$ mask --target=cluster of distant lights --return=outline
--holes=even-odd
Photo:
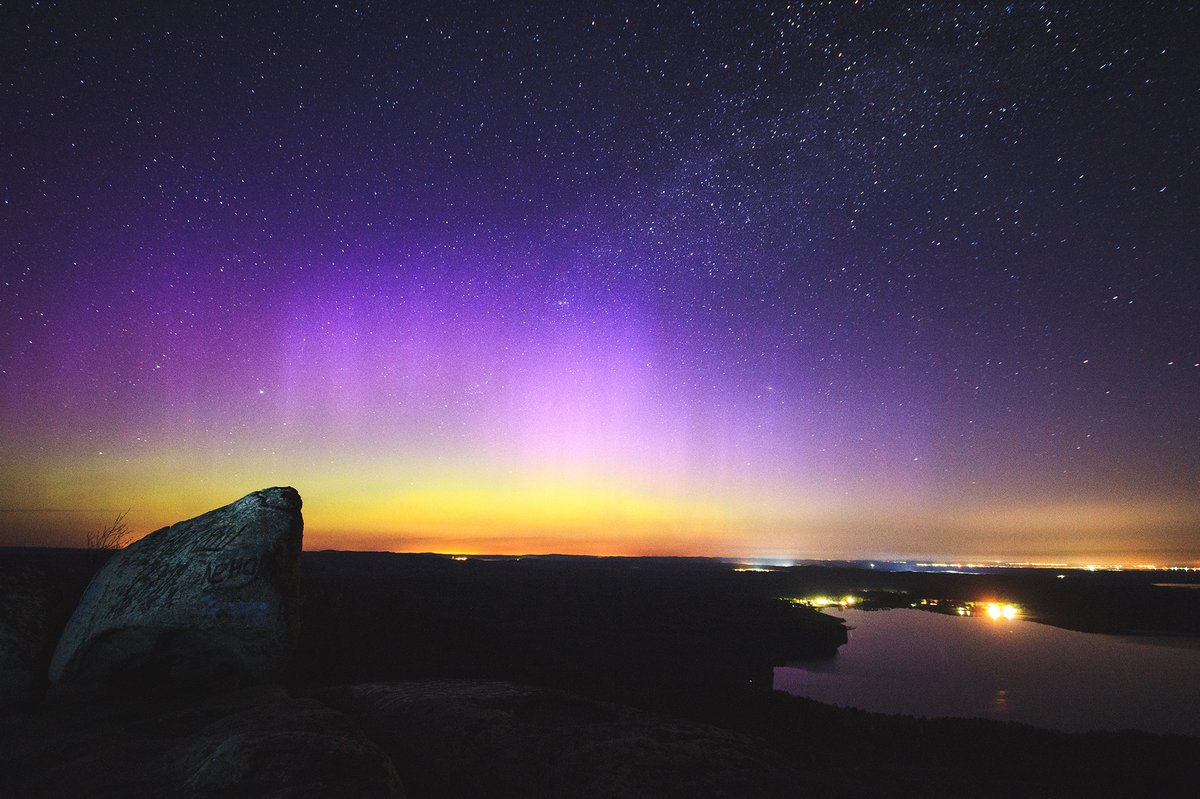
[[[1120,564],[1090,564],[1083,566],[1059,563],[1027,562],[957,563],[927,562],[913,562],[913,566],[919,569],[964,570],[986,568],[1030,568],[1084,570],[1092,572],[1105,571],[1139,570],[1185,572],[1200,572],[1200,567],[1186,566],[1162,566],[1151,564],[1137,564],[1128,566]],[[774,573],[795,564],[786,562],[768,564],[740,563],[733,567],[733,572],[744,573]],[[467,555],[449,555],[452,560],[461,562],[469,559]],[[842,605],[853,604],[853,601],[830,600],[829,605]],[[896,565],[907,565],[908,561],[890,561]],[[1066,574],[1057,574],[1058,579],[1064,579]],[[870,563],[869,568],[876,568],[876,563]]]
[[[826,596],[820,596],[801,598],[793,598],[788,601],[794,604],[819,609],[834,607],[845,608],[858,604],[860,599],[851,595],[838,598],[834,598]]]
[[[955,615],[964,617],[985,616],[994,620],[1015,620],[1022,612],[1020,606],[1014,603],[995,601],[980,602],[933,599],[922,599],[910,604],[910,608],[940,612],[952,610]],[[821,595],[812,597],[792,598],[786,600],[793,604],[816,609],[836,608],[841,609],[851,608],[861,603],[862,599],[853,595],[834,597]]]
[[[1098,571],[1153,571],[1200,572],[1200,566],[1143,564],[1093,564],[1081,565],[1051,562],[924,562],[888,561],[892,565],[906,566],[911,565],[914,569],[968,571],[966,570],[1006,568],[1020,569],[1025,568]],[[774,572],[795,564],[789,563],[764,564],[752,563],[740,563],[733,568],[734,572]],[[876,563],[869,563],[869,568],[876,568]]]
[[[1128,570],[1163,571],[1182,571],[1187,572],[1200,571],[1200,567],[1176,565],[1172,566],[1153,564],[1095,564],[1079,565],[1066,563],[1044,562],[1006,562],[970,563],[915,562],[913,566],[920,569],[964,569],[1004,568],[1072,569],[1092,571],[1124,571]],[[907,563],[902,561],[897,563]]]
[[[969,617],[985,615],[990,618],[996,620],[1001,619],[1012,620],[1018,617],[1021,611],[1019,606],[1013,603],[997,602],[950,601],[935,599],[921,599],[918,603],[911,603],[911,607],[918,609],[940,610],[943,605],[949,606],[957,616]]]

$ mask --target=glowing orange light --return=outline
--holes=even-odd
[[[1016,618],[1020,609],[1015,605],[1007,603],[1000,603],[990,602],[985,605],[987,615],[991,618],[997,620],[1003,618],[1007,620],[1012,620]]]

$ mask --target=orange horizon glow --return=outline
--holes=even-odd
[[[509,460],[498,452],[487,458],[466,452],[393,454],[385,443],[361,447],[352,458],[332,448],[311,453],[298,448],[245,447],[230,456],[212,456],[198,463],[180,448],[116,449],[80,459],[65,453],[28,462],[17,459],[0,478],[0,496],[8,498],[8,507],[0,507],[0,546],[77,546],[91,530],[129,508],[128,522],[138,535],[195,516],[269,485],[293,485],[304,498],[305,548],[463,554],[569,554],[613,556],[698,556],[783,562],[808,559],[948,560],[958,562],[1038,562],[1081,566],[1125,564],[1200,565],[1193,532],[1200,527],[1200,501],[1181,497],[1049,496],[938,496],[934,490],[881,486],[850,490],[814,474],[801,483],[792,475],[760,474],[756,480],[642,468],[579,459],[541,467]]]
[[[671,491],[577,475],[464,476],[419,480],[382,466],[370,478],[319,479],[312,468],[304,481],[257,479],[257,485],[294,484],[304,499],[305,549],[490,555],[697,556],[780,563],[810,559],[948,560],[959,563],[1037,563],[1070,566],[1200,566],[1200,558],[1186,546],[1188,528],[1200,515],[1196,506],[1182,501],[1038,503],[1006,508],[987,502],[921,506],[891,498],[886,507],[868,501],[855,505],[814,494],[785,503],[777,491],[705,492],[703,487],[677,486]],[[129,507],[128,521],[139,536],[235,500],[248,492],[232,479],[211,482],[154,480],[154,485],[174,485],[171,490],[147,487],[138,491],[117,482],[89,508],[78,508],[84,498],[73,490],[84,483],[77,478],[60,480],[58,490],[42,495],[47,508],[9,508],[0,513],[0,546],[79,546],[87,531]],[[1155,525],[1158,541],[1179,545],[1138,548],[1128,543],[1140,525]],[[1071,545],[1054,545],[1055,530]],[[143,464],[143,475],[162,474]]]

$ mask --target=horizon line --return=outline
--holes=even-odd
[[[1200,558],[1189,562],[1167,563],[1142,563],[1093,561],[1087,562],[1014,560],[973,558],[960,561],[922,557],[872,557],[868,556],[846,557],[787,557],[716,555],[647,554],[603,554],[556,552],[499,553],[440,551],[429,550],[409,551],[367,549],[341,549],[324,547],[319,549],[302,548],[302,552],[311,554],[334,553],[381,555],[425,555],[456,559],[482,558],[505,559],[537,558],[642,559],[706,560],[760,567],[782,569],[798,565],[826,563],[849,563],[906,565],[930,569],[975,568],[1012,568],[1092,570],[1183,571],[1200,571]],[[88,547],[44,545],[0,545],[0,549],[88,551]]]

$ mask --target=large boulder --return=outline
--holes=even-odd
[[[93,579],[65,630],[51,663],[49,675],[54,693],[87,693],[115,687],[141,688],[156,684],[197,688],[268,681],[279,675],[298,633],[299,558],[302,540],[301,497],[292,487],[276,487],[255,492],[229,505],[156,531],[116,553]]]

